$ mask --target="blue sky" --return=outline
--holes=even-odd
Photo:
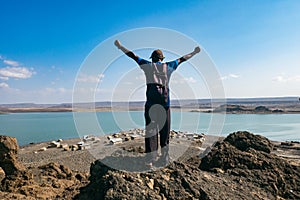
[[[150,1],[131,1],[127,3],[123,1],[68,1],[46,0],[42,1],[36,0],[2,0],[0,8],[1,25],[0,30],[0,103],[16,103],[20,102],[53,103],[71,102],[73,87],[77,73],[83,61],[96,46],[111,36],[130,29],[148,27],[160,27],[178,31],[194,39],[208,53],[215,64],[224,86],[226,97],[261,97],[284,96],[298,96],[300,89],[300,2],[287,0],[243,1],[234,0],[230,1]],[[190,83],[192,88],[203,88],[203,82],[190,71],[187,63],[182,66],[180,74],[186,75],[185,80]],[[116,79],[110,79],[106,74],[95,74],[95,76],[81,77],[82,81],[100,80],[99,85],[113,85]],[[128,70],[137,67],[130,59],[120,58]],[[209,91],[196,93],[196,98],[209,98]],[[100,87],[96,101],[108,100],[109,96],[102,95]],[[143,100],[143,89],[136,96],[136,100]],[[112,67],[113,74],[117,74],[117,67]],[[130,46],[126,41],[120,41],[125,45]],[[187,54],[193,49],[185,49]],[[149,52],[141,52],[145,57]],[[193,97],[183,93],[186,98]]]

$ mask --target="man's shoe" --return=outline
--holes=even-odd
[[[154,163],[157,162],[158,158],[157,153],[155,153],[151,152],[153,153],[148,153],[146,156],[146,161],[145,163],[146,167],[151,168],[152,168]]]
[[[159,158],[157,163],[156,163],[159,167],[163,167],[167,166],[170,162],[169,150],[169,146],[164,146],[166,147],[162,147],[161,150],[161,154],[160,158]]]

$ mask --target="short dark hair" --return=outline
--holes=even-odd
[[[158,49],[156,51],[155,49],[152,53],[150,58],[153,58],[151,59],[156,58],[163,60],[165,57],[164,58],[162,51]]]

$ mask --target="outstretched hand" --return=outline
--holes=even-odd
[[[121,46],[121,44],[119,40],[115,40],[115,42],[114,43],[116,47],[120,48]]]
[[[199,46],[197,46],[196,48],[195,46],[194,53],[199,53],[201,50]]]

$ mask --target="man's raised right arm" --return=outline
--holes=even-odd
[[[123,46],[121,44],[119,40],[115,40],[114,45],[115,43],[115,46],[119,49],[123,51],[121,52],[124,52],[127,56],[131,58],[137,62],[138,62],[139,57],[136,55],[134,53]]]

